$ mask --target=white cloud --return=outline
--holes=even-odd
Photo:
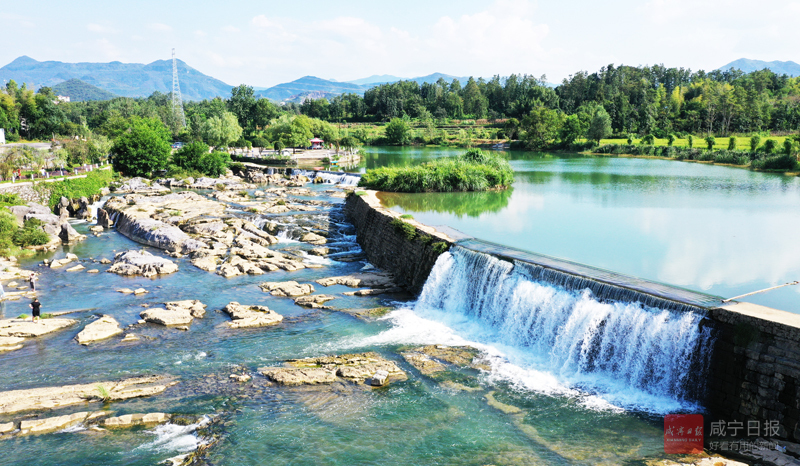
[[[230,25],[222,28],[222,29],[224,32],[233,33],[239,33],[240,31],[240,29]]]
[[[207,33],[205,31],[201,30],[197,30],[193,32],[195,33],[194,34],[199,37],[206,37],[207,35]]]

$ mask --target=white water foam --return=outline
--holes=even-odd
[[[280,244],[281,243],[299,243],[300,241],[295,240],[289,237],[288,234],[288,230],[284,230],[279,232],[275,235],[278,239]]]
[[[486,351],[490,356],[492,371],[485,380],[489,382],[503,381],[519,389],[561,396],[577,396],[583,405],[592,409],[612,409],[628,408],[646,412],[663,413],[684,409],[697,410],[696,395],[702,392],[702,387],[691,387],[689,373],[704,373],[712,342],[707,330],[698,325],[703,316],[690,312],[676,313],[642,306],[638,303],[598,302],[588,290],[574,292],[529,280],[525,275],[514,270],[514,264],[457,247],[439,257],[413,309],[402,309],[387,315],[394,326],[378,335],[347,343],[351,346],[405,344],[425,344],[470,345]]]
[[[210,422],[210,418],[205,416],[197,423],[184,426],[169,423],[157,426],[154,430],[148,432],[156,435],[156,438],[152,441],[137,447],[137,449],[152,450],[163,452],[187,452],[195,450],[204,443],[194,433],[197,429],[206,425]]]

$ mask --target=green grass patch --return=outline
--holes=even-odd
[[[367,194],[366,191],[355,191],[355,195],[359,196],[363,196]]]
[[[413,215],[409,214],[404,214],[400,216],[400,218],[405,219],[413,219]]]
[[[48,183],[37,183],[34,188],[40,192],[49,192],[49,205],[51,209],[57,205],[62,196],[69,199],[73,199],[92,196],[98,194],[102,188],[106,187],[110,184],[114,177],[112,170],[96,170],[89,173],[83,178],[66,179],[63,181]]]
[[[14,193],[0,193],[0,207],[14,206],[19,205],[24,205],[27,203],[22,199],[20,198],[18,194]]]
[[[18,316],[18,319],[22,319],[23,320],[29,318],[27,317],[31,317],[28,315],[23,313]]]
[[[495,153],[483,153],[479,150],[470,150],[462,156],[454,158],[442,158],[416,166],[396,167],[384,167],[367,171],[362,177],[359,186],[382,191],[399,192],[444,192],[467,191],[484,191],[492,189],[505,189],[513,183],[513,172],[507,160]]]
[[[438,255],[440,255],[445,252],[449,250],[449,245],[445,242],[436,242],[432,244],[432,248],[434,252]]]

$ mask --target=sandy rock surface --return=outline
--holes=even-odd
[[[78,343],[84,345],[109,338],[124,332],[120,327],[119,324],[112,316],[104,315],[99,319],[89,324],[75,337]]]

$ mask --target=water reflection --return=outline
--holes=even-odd
[[[661,160],[622,158],[595,158],[578,154],[560,155],[510,151],[508,155],[515,172],[514,190],[503,193],[391,194],[382,195],[386,205],[431,225],[445,224],[476,237],[523,249],[564,258],[628,274],[728,297],[800,279],[800,247],[792,234],[800,228],[800,178],[703,164]],[[417,149],[408,155],[402,150],[382,149],[373,163],[419,163],[434,157],[459,153],[453,150]],[[800,313],[800,286],[747,298],[751,302]]]

